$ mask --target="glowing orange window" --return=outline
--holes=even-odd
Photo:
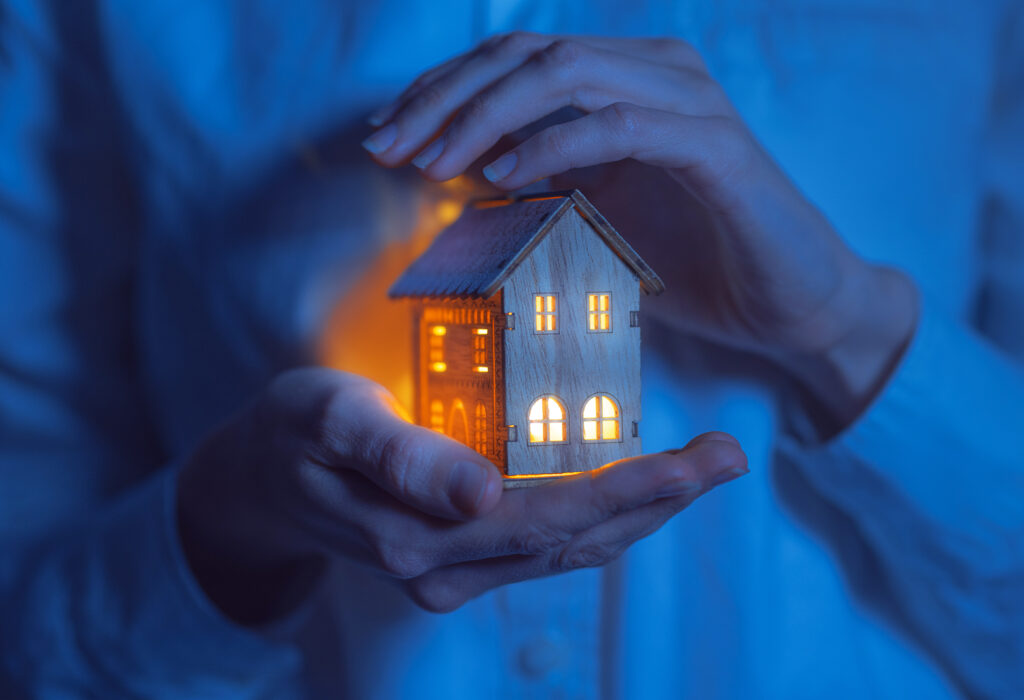
[[[550,333],[557,332],[558,328],[557,319],[557,297],[553,294],[537,294],[535,297],[535,332],[540,333]]]
[[[447,326],[439,325],[434,325],[429,328],[428,339],[428,365],[432,372],[445,372],[447,368],[446,362],[444,360],[444,344],[447,333]]]
[[[489,371],[487,352],[487,343],[490,331],[486,328],[478,327],[473,329],[472,335],[473,347],[473,357],[474,371],[485,373]]]
[[[621,439],[621,418],[618,404],[611,396],[600,394],[591,397],[585,402],[583,410],[583,441],[592,441],[612,440],[617,441]]]
[[[588,332],[611,332],[611,324],[610,293],[588,293]]]
[[[430,427],[437,432],[444,434],[444,410],[443,403],[439,400],[433,400],[430,404],[430,415],[429,417]]]
[[[529,431],[529,442],[533,444],[554,443],[561,443],[566,441],[566,415],[564,407],[560,400],[553,396],[544,396],[537,399],[531,406],[528,413]]]
[[[475,448],[477,452],[485,455],[489,452],[488,448],[489,440],[487,420],[487,410],[484,403],[477,401],[475,408],[474,424],[475,442]]]

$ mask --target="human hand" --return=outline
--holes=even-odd
[[[605,563],[715,486],[746,472],[746,459],[734,438],[718,432],[699,436],[683,449],[621,461],[593,472],[534,487],[503,491],[499,470],[474,451],[435,432],[406,422],[393,398],[382,387],[355,375],[324,369],[305,369],[285,373],[252,405],[218,431],[193,455],[180,474],[178,493],[179,530],[186,556],[197,578],[212,600],[234,619],[251,625],[281,615],[309,592],[327,561],[337,558],[359,563],[397,583],[417,603],[428,610],[449,611],[487,590],[507,583]]]
[[[542,129],[483,168],[483,174],[502,190],[513,190],[543,178],[590,166],[629,171],[629,177],[612,177],[633,205],[608,216],[648,260],[656,260],[668,292],[650,307],[676,325],[713,340],[772,358],[822,398],[842,424],[852,419],[878,389],[911,336],[917,319],[914,283],[900,273],[868,263],[851,250],[759,144],[693,47],[679,40],[549,36],[517,33],[492,38],[473,50],[421,75],[394,103],[370,119],[382,127],[363,143],[379,163],[392,167],[412,161],[429,179],[444,180],[462,173],[505,136],[567,106],[581,111],[581,117]],[[674,194],[654,182],[669,176]],[[649,206],[654,191],[665,192],[655,206]]]

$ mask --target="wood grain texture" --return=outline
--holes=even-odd
[[[388,295],[416,299],[413,326],[416,358],[417,421],[477,449],[504,470],[509,488],[538,484],[564,474],[592,470],[609,462],[640,454],[641,442],[635,427],[640,423],[640,330],[637,322],[640,292],[659,294],[664,283],[578,190],[472,204],[393,285]],[[584,441],[583,408],[588,399],[598,395],[611,396],[618,408],[618,439]],[[531,444],[529,410],[543,396],[554,396],[564,409],[563,440]],[[557,332],[536,332],[535,295],[553,295],[557,300]],[[611,327],[589,329],[588,294],[609,294]],[[445,325],[443,348],[444,371],[431,370],[439,343],[430,344],[433,326]],[[477,328],[487,328],[485,348],[474,334]],[[488,372],[475,372],[484,349]]]
[[[638,309],[640,286],[635,272],[597,236],[589,223],[574,207],[554,223],[547,235],[509,277],[504,288],[504,309],[517,315],[517,329],[504,333],[506,384],[506,419],[517,427],[518,440],[507,444],[508,475],[550,474],[591,470],[609,462],[641,453],[640,437],[632,437],[632,421],[640,422],[640,329],[629,325],[629,311]],[[613,396],[620,408],[621,441],[583,442],[582,437],[582,411],[586,399],[600,392]],[[557,444],[530,444],[527,413],[535,400],[544,395],[555,395],[566,408],[566,442]],[[587,329],[587,292],[611,292],[612,333],[588,333]],[[557,334],[534,332],[534,294],[556,293],[559,301]]]

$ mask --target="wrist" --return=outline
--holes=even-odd
[[[898,364],[916,329],[918,313],[918,291],[912,280],[903,273],[891,268],[867,264],[845,281],[843,295],[834,306],[835,338],[815,353],[792,358],[786,364],[791,373],[828,414],[830,433],[838,432],[854,421],[867,407],[882,389]]]
[[[183,553],[195,579],[212,603],[233,621],[245,625],[261,625],[286,616],[301,604],[321,577],[325,564],[322,556],[296,548],[286,524],[278,522],[276,509],[266,502],[266,496],[254,475],[254,459],[240,459],[223,445],[224,435],[216,435],[197,451],[178,475],[176,509],[177,531]],[[249,469],[239,469],[240,462]]]

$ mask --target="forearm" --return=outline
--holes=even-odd
[[[782,442],[820,494],[848,514],[884,569],[884,580],[879,581],[902,614],[899,623],[930,643],[931,650],[971,692],[983,696],[1016,696],[1024,687],[1018,660],[1024,652],[1024,554],[1020,544],[1024,528],[1024,469],[1019,446],[1024,429],[1024,374],[1017,364],[964,325],[950,318],[923,298],[918,328],[888,381],[861,416],[831,441],[817,444],[789,439]]]

